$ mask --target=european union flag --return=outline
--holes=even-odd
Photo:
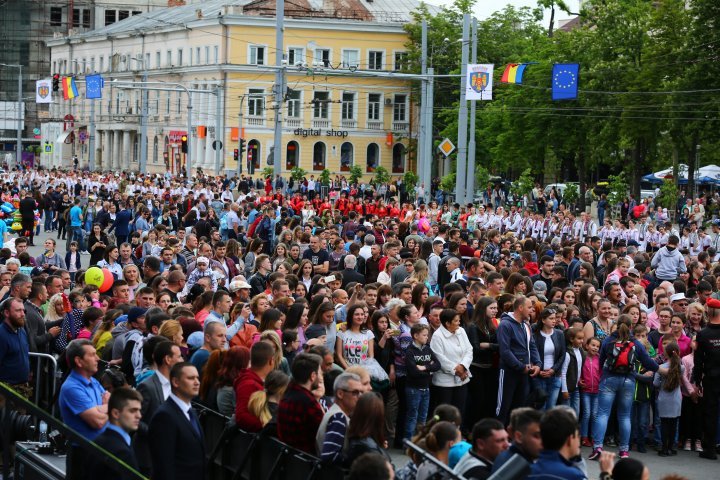
[[[93,75],[89,75],[85,77],[86,85],[86,99],[98,99],[102,98],[102,89],[104,85],[104,80],[101,75],[97,74]]]
[[[554,64],[552,74],[552,100],[572,100],[577,99],[578,93],[579,69],[579,64]]]

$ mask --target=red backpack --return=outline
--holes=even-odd
[[[636,356],[635,349],[635,343],[631,340],[624,342],[615,342],[612,352],[612,356],[607,359],[606,364],[611,372],[617,374],[627,374],[632,371]]]

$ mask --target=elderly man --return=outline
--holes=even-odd
[[[319,427],[316,438],[317,446],[317,451],[324,463],[339,464],[341,460],[345,439],[346,430],[349,423],[362,390],[361,378],[357,374],[351,373],[343,373],[336,378],[334,383],[335,403],[324,415]]]

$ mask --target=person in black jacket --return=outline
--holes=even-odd
[[[173,366],[170,372],[171,395],[157,410],[150,423],[149,437],[163,440],[150,442],[150,446],[153,462],[153,480],[201,480],[205,478],[205,450],[203,433],[196,413],[191,406],[192,399],[199,395],[200,380],[199,374],[195,366],[188,362],[181,362]]]
[[[407,414],[405,426],[404,438],[410,439],[415,433],[416,423],[425,424],[430,398],[430,386],[432,374],[440,369],[440,364],[435,355],[428,344],[429,336],[429,325],[417,323],[411,327],[411,334],[413,341],[405,353],[405,363],[407,370],[407,378],[405,387],[406,407]]]
[[[33,197],[31,191],[27,190],[23,199],[19,203],[19,212],[21,216],[21,222],[23,234],[29,237],[29,246],[34,246],[34,236],[35,226],[34,228],[35,211],[37,207],[37,203]]]
[[[498,305],[496,300],[489,296],[481,297],[474,307],[472,321],[466,328],[468,339],[473,348],[473,359],[470,367],[471,379],[469,386],[469,395],[468,404],[474,406],[466,412],[465,425],[467,429],[471,431],[473,426],[483,418],[493,417],[496,411],[499,380],[499,359],[497,337],[498,315]]]
[[[108,422],[107,427],[103,433],[95,439],[95,443],[111,454],[111,456],[104,455],[98,451],[88,452],[86,458],[87,464],[85,478],[89,479],[120,480],[138,478],[130,472],[127,467],[131,468],[137,472],[138,466],[131,445],[131,434],[137,431],[140,423],[142,396],[139,392],[126,387],[113,389],[108,404]],[[123,462],[126,467],[121,466],[119,461]]]
[[[706,305],[709,320],[709,324],[697,334],[696,339],[697,347],[694,356],[694,367],[693,374],[694,384],[702,388],[705,404],[705,413],[703,445],[703,452],[698,453],[701,458],[712,459],[717,459],[716,448],[716,442],[718,411],[718,402],[720,398],[720,300],[711,298],[707,300]]]

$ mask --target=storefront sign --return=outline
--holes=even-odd
[[[323,134],[321,129],[306,129],[298,128],[293,131],[293,135],[301,136],[305,138],[309,136],[322,136]],[[349,135],[349,131],[345,130],[339,130],[329,129],[325,131],[324,135],[330,137],[338,137],[345,138]]]

